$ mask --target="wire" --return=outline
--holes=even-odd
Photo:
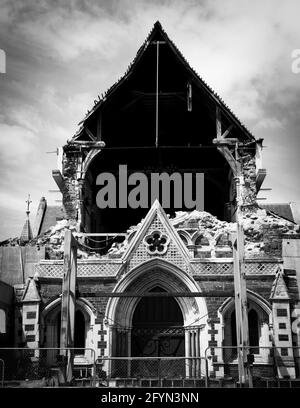
[[[104,319],[110,320],[113,324],[117,326],[117,328],[119,328],[123,330],[130,330],[134,328],[133,326],[123,326],[118,323],[113,319],[110,318],[106,316],[104,316]],[[184,329],[194,325],[194,323],[198,322],[200,320],[209,315],[209,313],[204,314],[206,315],[201,316],[196,319],[191,323],[187,325],[180,327]],[[215,311],[219,310],[217,309],[213,310]]]
[[[112,237],[100,240],[96,240],[91,238],[87,236],[85,238],[88,240],[97,244],[104,242],[107,244],[99,247],[91,247],[88,245],[79,241],[77,238],[77,241],[78,245],[83,247],[89,250],[94,251],[100,251],[108,247],[109,246],[111,241],[118,237],[122,236],[124,236],[120,234],[123,234],[127,232],[120,232]],[[124,239],[125,241],[125,238]]]
[[[107,242],[112,240],[120,236],[126,232],[122,232],[120,233],[119,233],[109,238],[107,238],[100,240],[96,240],[88,236],[84,237],[86,238],[90,241],[94,242],[95,243]]]
[[[106,247],[94,248],[89,246],[85,244],[81,243],[78,240],[78,246],[85,248],[92,251],[99,251],[103,249],[104,248]]]

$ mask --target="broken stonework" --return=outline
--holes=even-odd
[[[299,225],[280,217],[273,213],[257,207],[253,207],[250,212],[244,212],[243,217],[243,224],[245,235],[245,244],[246,256],[255,258],[260,257],[271,257],[278,258],[282,256],[282,234],[288,233],[291,234],[296,234],[299,229]]]
[[[195,210],[190,212],[176,212],[176,216],[170,219],[172,224],[188,247],[193,250],[194,256],[200,258],[213,258],[232,257],[230,234],[236,230],[236,223],[221,221],[208,212]],[[282,254],[282,233],[296,234],[299,229],[298,225],[256,206],[244,207],[242,220],[245,234],[245,258],[280,258]],[[42,235],[30,241],[27,245],[45,247],[46,253],[46,259],[63,259],[64,251],[64,235],[66,229],[70,229],[78,241],[78,259],[111,258],[121,258],[135,233],[139,228],[142,222],[135,226],[130,227],[123,242],[111,242],[100,251],[97,247],[94,248],[88,239],[84,239],[82,234],[77,231],[76,220],[61,220]]]

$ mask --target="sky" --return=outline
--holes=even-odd
[[[198,74],[217,92],[236,115],[257,138],[264,138],[263,163],[268,173],[263,187],[273,189],[258,194],[268,200],[260,202],[300,202],[300,74],[295,56],[300,55],[300,0],[205,0],[166,1],[100,0],[47,0],[0,0],[0,47],[6,54],[6,72],[0,74],[0,240],[20,235],[24,223],[27,194],[31,195],[31,220],[33,224],[40,197],[45,196],[49,205],[59,204],[60,194],[48,190],[58,190],[50,172],[57,167],[55,151],[73,136],[86,113],[93,105],[95,99],[122,76],[156,21],[160,21],[166,32]]]

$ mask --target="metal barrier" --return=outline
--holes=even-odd
[[[4,387],[24,387],[29,388],[59,386],[65,384],[65,373],[68,360],[73,359],[73,376],[72,381],[67,385],[74,386],[83,386],[84,385],[95,386],[96,382],[95,350],[91,349],[67,348],[0,348],[0,361],[2,360],[5,367],[5,377],[4,374],[4,368],[2,378]]]
[[[67,362],[70,356],[73,360],[73,379],[67,385],[74,386],[181,386],[208,387],[240,387],[237,355],[238,347],[208,347],[205,351],[205,357],[102,357],[95,360],[95,349],[55,348],[0,348],[0,387],[20,387],[33,388],[66,385],[65,374]],[[300,347],[262,347],[258,346],[248,349],[254,360],[249,359],[246,364],[254,387],[300,387]]]
[[[256,387],[280,387],[289,381],[289,386],[300,386],[300,347],[262,347],[260,346],[247,348],[227,346],[221,347],[209,347],[205,350],[206,370],[206,386],[218,386],[222,387],[239,386],[238,355],[238,351],[246,351],[251,356],[245,364],[250,374],[250,384]]]
[[[107,379],[124,378],[142,378],[171,379],[175,378],[180,379],[205,379],[205,359],[202,357],[139,357],[102,357],[102,364],[103,368],[107,373]]]

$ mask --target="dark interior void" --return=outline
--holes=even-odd
[[[132,356],[145,356],[149,357],[162,356],[184,356],[184,342],[183,319],[182,313],[176,299],[169,297],[145,297],[140,300],[134,312],[132,326],[131,352]],[[151,290],[151,292],[163,292],[165,291],[158,287]]]
[[[117,174],[119,165],[127,165],[129,172],[142,172],[148,175],[152,172],[181,172],[204,173],[204,209],[222,220],[229,220],[233,210],[228,208],[228,204],[232,199],[230,191],[231,187],[230,169],[226,161],[213,143],[216,133],[216,101],[201,81],[196,78],[193,72],[168,42],[159,45],[158,104],[156,106],[157,46],[153,41],[165,41],[164,35],[158,30],[151,39],[150,43],[139,58],[131,72],[121,83],[111,89],[105,102],[85,121],[85,128],[104,142],[106,146],[91,164],[85,179],[83,229],[87,232],[124,232],[129,226],[137,224],[149,209],[110,209],[100,210],[96,205],[96,195],[99,189],[95,184],[98,174],[102,172],[111,172]],[[232,123],[232,119],[224,111],[221,116],[222,132],[226,131]],[[238,125],[230,130],[230,137],[242,140],[246,137]],[[175,210],[186,210],[185,206],[176,209],[171,204],[171,208],[164,208],[169,214],[174,215]],[[158,105],[158,122],[155,113]],[[156,124],[158,131],[156,135]]]
[[[200,82],[188,65],[169,44],[159,44],[158,71],[158,142],[159,146],[190,145],[196,146],[210,144],[216,133],[216,102],[203,83]],[[156,109],[157,47],[154,41],[164,41],[163,35],[158,32],[136,63],[129,76],[110,91],[107,99],[95,113],[90,116],[86,123],[89,130],[103,140],[108,147],[127,146],[155,146],[156,132]],[[231,118],[224,112],[221,117],[223,132],[231,125]],[[231,130],[231,137],[246,138],[238,126]],[[99,132],[99,123],[101,128],[101,136]]]
[[[200,149],[187,147],[183,148],[120,149],[108,150],[104,149],[92,163],[86,176],[84,192],[84,213],[83,224],[86,232],[124,232],[132,225],[136,225],[147,213],[151,206],[151,173],[161,173],[165,172],[169,174],[180,173],[182,182],[182,206],[178,207],[174,199],[174,184],[170,182],[170,208],[166,208],[162,202],[163,192],[157,197],[167,213],[174,217],[176,211],[192,211],[185,205],[184,188],[184,173],[193,173],[192,187],[193,199],[196,200],[196,187],[204,198],[204,210],[216,216],[222,220],[230,220],[230,214],[229,209],[231,182],[229,165],[220,153],[215,149]],[[129,208],[119,208],[119,165],[127,165],[128,176],[135,172],[141,172],[147,176],[148,183],[148,208]],[[114,174],[116,178],[116,208],[110,208],[100,209],[97,204],[97,193],[104,187],[96,185],[97,175],[105,172]],[[204,173],[204,192],[200,189],[200,185],[196,186],[196,173]],[[132,189],[136,186],[128,186],[128,194]]]
[[[132,323],[133,327],[151,327],[182,326],[183,324],[183,319],[181,311],[179,306],[177,302],[174,298],[170,297],[143,297],[139,302],[135,310]],[[157,287],[149,291],[153,293],[158,292],[167,292],[159,287]]]
[[[74,346],[77,350],[74,351],[74,354],[84,354],[85,342],[85,319],[83,314],[80,310],[76,310],[75,315],[75,321],[74,328],[75,326],[74,335]],[[58,313],[57,317],[56,318],[56,322],[57,332],[56,330],[57,337],[56,341],[57,343],[57,347],[60,347],[61,325],[61,313]]]
[[[259,325],[258,316],[257,312],[253,309],[251,309],[248,313],[249,338],[249,344],[251,347],[251,353],[255,354],[259,354],[259,347],[255,347],[259,345]],[[231,330],[232,346],[235,347],[237,346],[236,322],[236,317],[235,310],[234,310],[231,315]]]
[[[85,319],[83,313],[79,310],[77,310],[75,314],[75,322],[74,343],[74,347],[78,349],[76,351],[75,349],[75,354],[80,354],[84,353],[84,350],[80,350],[80,348],[84,349],[85,347]]]

